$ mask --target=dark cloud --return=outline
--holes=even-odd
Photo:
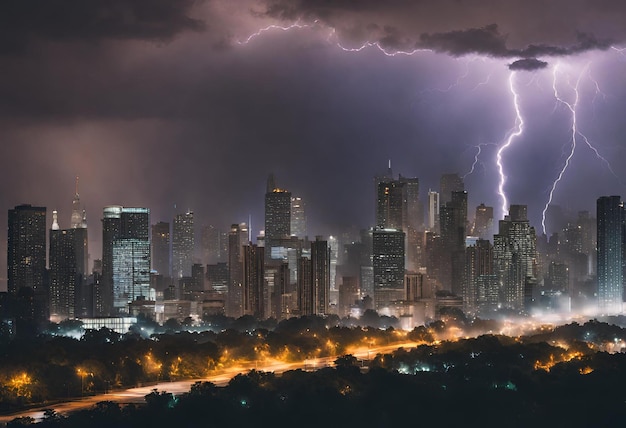
[[[316,22],[334,29],[344,43],[377,43],[389,51],[406,51],[407,47],[430,49],[455,56],[474,54],[505,58],[573,55],[588,51],[606,49],[613,43],[619,43],[626,40],[626,28],[622,24],[626,19],[626,3],[616,0],[606,0],[599,2],[580,0],[527,1],[517,0],[503,2],[498,0],[484,0],[480,2],[465,0],[414,1],[410,0],[396,0],[383,2],[371,0],[339,1],[289,0],[267,0],[266,15],[283,21]],[[394,37],[387,32],[386,28],[394,28],[394,33],[403,37]]]
[[[203,22],[188,15],[195,2],[194,0],[7,0],[0,2],[0,53],[13,53],[20,52],[31,43],[39,40],[76,41],[95,41],[103,39],[139,39],[165,41],[184,31],[198,31],[204,28]]]
[[[526,58],[517,60],[507,66],[511,70],[520,70],[531,71],[546,68],[548,64],[546,61],[542,61],[535,58]]]

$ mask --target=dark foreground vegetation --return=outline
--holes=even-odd
[[[102,402],[92,409],[78,412],[64,418],[50,411],[37,427],[130,427],[346,427],[457,426],[506,427],[550,426],[557,427],[584,427],[619,426],[626,410],[626,355],[620,353],[590,352],[584,355],[584,345],[574,352],[542,343],[523,344],[508,338],[493,336],[480,337],[437,345],[425,345],[409,350],[400,350],[390,355],[379,355],[372,362],[369,370],[364,371],[354,357],[348,355],[338,359],[335,367],[309,372],[297,370],[278,375],[254,371],[236,377],[224,388],[208,383],[196,383],[188,393],[175,397],[165,391],[155,391],[147,396],[145,405],[121,407],[111,402]],[[537,361],[564,358],[564,352],[583,354],[545,369],[537,369]],[[31,420],[21,419],[9,423],[9,427],[28,425]]]
[[[186,394],[174,396],[165,391],[155,391],[146,397],[146,405],[139,406],[102,402],[92,409],[63,416],[50,411],[37,427],[291,427],[339,427],[454,426],[564,426],[571,427],[619,425],[626,414],[626,328],[597,320],[555,327],[537,326],[527,334],[506,336],[499,333],[500,324],[489,321],[453,319],[431,323],[408,332],[378,327],[343,326],[319,317],[303,317],[283,321],[269,330],[262,327],[196,332],[161,332],[145,337],[135,331],[121,336],[109,330],[87,331],[81,340],[43,334],[27,340],[16,338],[0,348],[0,407],[7,413],[28,405],[152,381],[204,377],[223,366],[265,357],[296,361],[313,356],[340,355],[334,367],[311,372],[297,370],[278,375],[254,371],[237,376],[225,388],[199,382]],[[422,344],[363,362],[350,355],[352,347],[372,346],[411,340]],[[34,421],[20,418],[8,426],[29,425]]]

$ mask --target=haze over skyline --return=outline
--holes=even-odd
[[[100,256],[102,208],[107,205],[141,206],[151,208],[151,222],[170,221],[175,213],[194,210],[198,226],[212,224],[224,228],[252,217],[253,238],[262,227],[265,179],[273,171],[279,185],[306,200],[309,235],[339,233],[348,226],[369,227],[374,223],[373,176],[384,172],[390,158],[394,173],[419,178],[422,201],[429,188],[438,189],[441,173],[456,172],[465,177],[471,214],[480,202],[500,208],[496,154],[517,126],[512,87],[517,95],[524,128],[501,156],[508,178],[503,186],[509,203],[528,205],[531,222],[541,234],[542,212],[555,180],[566,164],[568,168],[553,192],[553,202],[567,209],[594,211],[598,195],[623,195],[626,175],[618,166],[626,161],[624,148],[626,93],[623,83],[626,70],[626,5],[617,1],[534,1],[462,1],[414,2],[409,0],[332,2],[298,1],[102,1],[32,0],[4,2],[0,7],[0,63],[4,76],[0,84],[0,184],[0,221],[7,225],[7,210],[23,202],[48,207],[48,224],[57,209],[61,227],[69,227],[75,176],[79,176],[81,201],[87,212],[92,260]],[[572,151],[572,106],[576,110],[577,127],[611,168],[575,133],[577,147]],[[6,227],[0,236],[0,270],[6,273]],[[284,29],[296,23],[302,28]]]

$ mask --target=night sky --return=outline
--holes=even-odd
[[[371,227],[374,217],[373,176],[385,171],[390,158],[394,173],[419,178],[422,194],[438,187],[441,174],[455,172],[465,176],[471,214],[480,202],[493,206],[498,216],[502,215],[496,154],[518,128],[511,81],[518,98],[524,129],[500,155],[507,178],[503,188],[509,203],[528,204],[532,224],[541,232],[542,212],[562,167],[568,166],[553,193],[553,202],[568,210],[594,210],[598,195],[625,195],[626,67],[626,3],[619,0],[423,0],[303,0],[297,1],[85,0],[8,0],[0,3],[0,221],[6,224],[7,210],[21,203],[47,206],[50,224],[52,210],[59,210],[60,227],[69,227],[75,176],[79,176],[81,200],[87,211],[92,259],[101,257],[101,211],[105,205],[148,206],[152,211],[151,222],[170,221],[175,213],[193,209],[198,227],[211,224],[224,229],[251,216],[254,236],[262,229],[265,186],[268,173],[274,172],[278,185],[307,200],[309,235],[339,233],[347,227]],[[6,232],[3,228],[0,263],[1,277],[6,275]],[[572,107],[576,114],[576,147],[572,154]],[[609,164],[601,160],[585,142],[583,134]]]

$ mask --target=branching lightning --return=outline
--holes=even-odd
[[[300,24],[298,21],[288,26],[282,26],[273,24],[262,28],[251,34],[247,38],[243,40],[239,40],[236,42],[240,45],[245,45],[249,43],[254,39],[269,31],[279,30],[284,31],[289,31],[295,29],[299,29],[310,28],[317,25],[317,21],[314,21],[313,24]]]
[[[542,224],[543,234],[547,233],[545,223],[547,210],[552,202],[555,190],[562,179],[569,165],[577,147],[577,137],[578,135],[591,151],[593,151],[597,158],[605,164],[607,168],[616,179],[619,179],[607,159],[602,156],[594,145],[592,145],[587,136],[582,133],[578,128],[577,121],[577,109],[580,97],[579,92],[580,83],[584,75],[587,75],[595,86],[597,98],[598,93],[605,97],[607,96],[601,91],[597,82],[589,72],[589,63],[584,67],[573,86],[568,80],[568,86],[573,90],[574,96],[574,102],[569,102],[563,99],[560,95],[557,87],[558,73],[558,63],[553,70],[553,92],[558,104],[565,106],[570,111],[571,117],[571,141],[570,150],[564,164],[557,177],[550,188],[548,200],[546,203],[542,212]]]
[[[473,162],[469,171],[462,176],[463,180],[464,179],[468,176],[474,173],[476,167],[479,163],[484,167],[483,163],[480,160],[480,156],[482,152],[482,147],[489,145],[496,145],[493,143],[482,143],[472,147],[477,148],[477,152],[475,154]]]
[[[565,106],[569,109],[572,118],[571,137],[571,148],[563,166],[551,187],[548,199],[542,211],[542,229],[544,234],[546,234],[546,228],[545,223],[547,210],[552,201],[555,190],[558,184],[561,180],[568,167],[575,152],[576,146],[577,125],[576,120],[576,110],[579,99],[579,94],[578,89],[582,73],[579,76],[573,89],[575,94],[574,103],[569,103],[560,97],[557,87],[557,83],[558,63],[553,69],[553,88],[554,96],[558,103]]]
[[[515,124],[513,128],[509,131],[508,136],[504,142],[497,151],[496,160],[497,167],[500,178],[498,188],[498,193],[502,201],[501,209],[502,211],[502,219],[508,212],[508,202],[504,188],[507,178],[504,172],[504,168],[502,160],[503,154],[511,145],[516,137],[522,135],[524,127],[524,122],[519,104],[519,96],[514,86],[515,71],[512,71],[509,77],[509,89],[513,97],[514,108],[516,115]]]

